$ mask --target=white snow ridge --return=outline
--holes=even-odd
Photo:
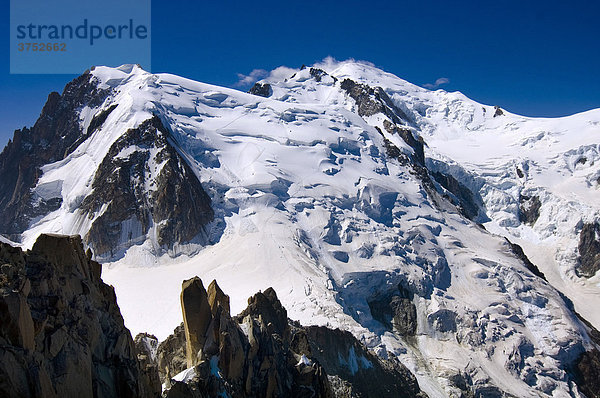
[[[91,72],[101,88],[110,88],[113,92],[98,109],[82,109],[80,121],[84,131],[98,110],[119,104],[99,128],[63,160],[46,166],[34,192],[42,198],[63,197],[61,208],[35,221],[23,236],[24,246],[31,245],[40,232],[87,233],[93,220],[76,210],[88,193],[96,170],[111,146],[122,134],[156,114],[170,132],[174,143],[211,197],[216,216],[225,226],[213,244],[203,247],[186,241],[169,251],[158,251],[153,226],[144,241],[131,242],[122,256],[104,264],[103,279],[114,286],[125,322],[132,333],[149,332],[164,340],[182,320],[179,299],[182,280],[198,275],[205,281],[215,279],[231,297],[231,313],[241,312],[251,294],[273,286],[291,318],[306,324],[326,325],[350,331],[380,355],[395,355],[415,374],[422,389],[431,397],[460,396],[457,376],[486,391],[500,391],[516,397],[579,396],[568,369],[582,352],[593,347],[587,329],[564,300],[567,296],[581,316],[600,329],[600,277],[579,277],[579,233],[584,225],[599,221],[600,135],[600,109],[560,119],[527,118],[472,101],[461,94],[423,89],[365,63],[328,61],[300,70],[277,70],[260,83],[269,85],[265,97],[197,82],[169,74],[149,74],[138,67],[96,68]],[[412,331],[403,333],[384,307],[397,295],[396,302],[416,310]],[[140,150],[151,152],[146,190],[153,191],[151,182],[162,166],[151,149],[128,147],[117,156],[125,158]],[[548,281],[534,274],[504,238],[519,245]],[[352,367],[369,367],[369,362],[352,354]],[[419,163],[418,143],[424,144],[424,163]],[[526,223],[523,211],[537,215]],[[133,221],[124,231],[140,229]]]

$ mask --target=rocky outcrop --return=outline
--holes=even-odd
[[[458,203],[454,203],[459,207],[460,212],[466,217],[471,220],[475,220],[480,214],[480,209],[483,205],[481,200],[476,200],[476,198],[472,191],[451,175],[438,172],[433,172],[432,175],[436,182],[437,182],[454,196],[458,201]]]
[[[41,166],[64,159],[70,153],[75,149],[74,143],[78,142],[84,134],[80,125],[79,110],[86,105],[92,108],[100,106],[111,91],[99,89],[94,77],[89,73],[85,73],[66,85],[62,94],[53,91],[49,96],[40,116],[33,127],[16,130],[12,139],[0,154],[0,233],[5,234],[15,241],[19,240],[19,234],[26,229],[31,219],[44,215],[59,208],[62,202],[62,198],[50,198],[34,197],[32,190],[42,173]]]
[[[425,164],[424,148],[424,144],[421,138],[417,139],[411,130],[407,128],[399,126],[388,121],[389,120],[384,120],[383,123],[384,129],[391,134],[398,134],[403,140],[406,143],[414,150],[414,157],[417,163],[421,166]]]
[[[182,310],[184,314],[184,323],[158,347],[157,360],[161,378],[167,387],[165,397],[200,397],[224,394],[236,397],[337,397],[423,396],[415,379],[405,367],[394,361],[385,361],[371,353],[349,333],[322,327],[303,327],[287,318],[287,312],[278,299],[274,290],[270,288],[249,298],[247,308],[237,316],[231,318],[228,298],[214,280],[205,291],[200,278],[194,278],[182,284]],[[191,363],[186,370],[183,363]],[[374,388],[373,379],[379,385]]]
[[[266,83],[261,83],[257,82],[252,86],[248,92],[251,94],[264,97],[266,98],[271,96],[272,94],[272,89],[270,84]]]
[[[347,78],[341,82],[341,87],[349,96],[355,100],[358,110],[359,116],[366,117],[381,113],[388,117],[393,123],[399,125],[407,123],[410,119],[405,113],[394,105],[393,102],[381,87],[373,88],[367,85],[359,83]]]
[[[521,221],[526,224],[532,225],[536,222],[539,217],[541,205],[541,202],[537,196],[520,195],[519,200],[519,217]]]
[[[208,328],[212,320],[212,312],[208,302],[208,296],[200,278],[183,281],[181,296],[180,297],[183,315],[186,345],[186,353],[187,367],[192,367],[199,363],[202,359],[203,355],[202,351],[206,340]]]
[[[272,288],[268,288],[265,292],[260,292],[248,299],[248,306],[238,317],[243,320],[244,318],[251,317],[256,317],[260,316],[265,324],[268,326],[269,331],[282,337],[287,337],[285,333],[289,332],[288,325],[287,311],[281,304],[277,297],[275,292]]]
[[[398,134],[403,140],[407,144],[413,149],[414,153],[413,160],[415,165],[422,168],[424,165],[424,144],[421,137],[415,137],[412,131],[406,126],[414,124],[407,114],[395,105],[391,99],[381,87],[374,88],[364,84],[358,83],[350,79],[344,79],[341,83],[340,87],[355,101],[359,116],[364,117],[368,117],[380,113],[386,118],[383,122],[383,128],[390,134]],[[385,136],[379,127],[376,129],[384,136],[386,148],[389,156],[395,158],[400,157],[400,152]],[[394,148],[398,152],[394,154]]]
[[[520,259],[530,272],[542,279],[547,281],[545,276],[539,269],[536,265],[531,262],[524,252],[521,246],[512,242],[506,238],[505,239],[511,250],[516,257]]]
[[[413,294],[399,286],[397,290],[382,295],[378,295],[369,299],[368,304],[373,318],[381,323],[391,330],[392,329],[402,336],[414,336],[417,329],[417,317],[416,308],[413,302]]]
[[[333,330],[325,327],[312,326],[305,329],[311,356],[323,366],[333,383],[336,397],[427,397],[421,391],[415,378],[409,370],[392,357],[384,360],[366,349],[351,333],[337,329]]]
[[[186,342],[184,325],[183,323],[178,326],[170,336],[158,345],[156,360],[160,379],[167,382],[173,376],[178,374],[187,368],[186,347]]]
[[[574,371],[575,381],[580,390],[584,393],[587,398],[600,398],[600,351],[596,349],[584,352],[577,360]]]
[[[155,234],[158,245],[169,249],[176,243],[186,243],[198,236],[202,236],[202,243],[209,243],[208,235],[204,228],[214,217],[210,199],[202,187],[195,174],[173,145],[173,139],[158,117],[155,116],[123,134],[111,147],[106,156],[98,168],[92,184],[93,192],[82,201],[81,210],[94,220],[85,238],[86,243],[91,247],[98,258],[106,258],[120,255],[119,251],[145,239],[152,225],[156,228]],[[130,148],[136,149],[128,152]]]
[[[314,81],[320,82],[324,76],[330,76],[330,77],[335,83],[337,81],[337,77],[331,76],[326,72],[323,69],[311,67],[309,70],[310,75],[316,80]]]
[[[579,265],[577,269],[579,275],[587,278],[594,276],[600,268],[600,242],[597,237],[600,236],[600,225],[597,223],[588,223],[583,225],[580,234],[578,247],[579,253]]]
[[[157,397],[160,392],[155,371],[140,364],[131,335],[124,325],[113,288],[100,281],[101,265],[90,259],[91,253],[84,253],[81,237],[75,236],[41,235],[31,250],[26,253],[9,245],[0,243],[0,320],[0,397]]]
[[[451,310],[447,309],[440,309],[432,313],[427,316],[427,320],[430,328],[443,333],[456,332],[457,328],[456,317],[457,319],[457,313]]]
[[[158,340],[154,335],[150,335],[146,333],[140,333],[135,337],[134,342],[135,350],[140,368],[139,378],[143,384],[149,386],[151,391],[161,391],[162,388],[160,380],[156,358],[158,346]]]
[[[415,335],[417,326],[417,319],[416,308],[411,299],[403,297],[395,296],[391,299],[390,305],[392,312],[392,324],[394,329],[401,335]]]

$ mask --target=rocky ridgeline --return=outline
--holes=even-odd
[[[147,372],[138,362],[134,343],[120,313],[113,288],[101,281],[101,265],[91,259],[91,252],[85,253],[80,236],[41,235],[31,250],[26,252],[0,242],[0,397],[155,397],[160,395],[160,384],[156,372]]]
[[[229,298],[213,280],[206,290],[198,277],[183,282],[181,297],[184,322],[172,335],[159,345],[154,357],[166,390],[163,395],[168,398],[217,396],[252,397],[424,397],[413,375],[397,361],[382,359],[370,352],[349,333],[316,326],[304,327],[288,319],[287,312],[278,299],[274,290],[270,288],[249,298],[247,308],[237,316],[230,316]],[[153,357],[148,348],[144,357]],[[154,343],[147,344],[143,347],[151,347]],[[150,341],[152,337],[142,336]]]
[[[62,95],[52,92],[42,110],[40,116],[33,127],[16,130],[13,137],[0,154],[0,231],[16,241],[21,233],[28,228],[30,220],[58,209],[62,203],[62,198],[34,198],[33,190],[42,174],[41,166],[63,159],[77,148],[98,126],[107,116],[106,112],[100,114],[85,132],[80,125],[80,110],[85,107],[98,107],[110,94],[110,90],[99,89],[91,74],[86,72],[66,85]]]
[[[248,299],[248,307],[238,316],[230,316],[229,298],[214,281],[205,289],[200,278],[184,281],[181,296],[184,323],[173,334],[159,345],[155,336],[140,334],[133,340],[123,321],[113,288],[101,281],[101,265],[91,259],[91,252],[85,253],[80,236],[41,235],[31,250],[26,252],[0,242],[0,397],[159,397],[163,383],[163,397],[205,397],[218,396],[247,397],[372,397],[394,396],[423,397],[414,376],[397,361],[381,359],[370,352],[349,333],[316,326],[304,327],[288,319],[287,312],[271,288]]]

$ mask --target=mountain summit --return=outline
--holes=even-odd
[[[232,293],[231,314],[245,309],[244,298],[272,286],[291,317],[307,324],[335,327],[351,332],[382,358],[395,356],[415,374],[421,388],[431,396],[571,396],[592,391],[580,364],[595,363],[599,327],[600,209],[597,192],[600,181],[600,109],[560,119],[536,119],[515,115],[498,107],[479,104],[461,94],[422,89],[366,63],[328,61],[296,70],[280,67],[246,93],[165,74],[151,74],[134,65],[95,68],[69,83],[62,94],[52,93],[34,127],[17,131],[0,156],[0,233],[28,249],[42,232],[79,235],[104,267],[103,279],[114,285],[125,322],[133,332],[150,332],[164,340],[181,321],[177,298],[182,281],[198,275],[204,280],[218,279],[224,290]]]

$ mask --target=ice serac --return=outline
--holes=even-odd
[[[0,312],[0,395],[4,397],[66,397],[70,396],[103,397],[159,397],[158,371],[143,372],[130,333],[124,326],[113,289],[100,280],[101,265],[86,257],[80,236],[41,235],[31,250],[27,252],[0,242]]]

